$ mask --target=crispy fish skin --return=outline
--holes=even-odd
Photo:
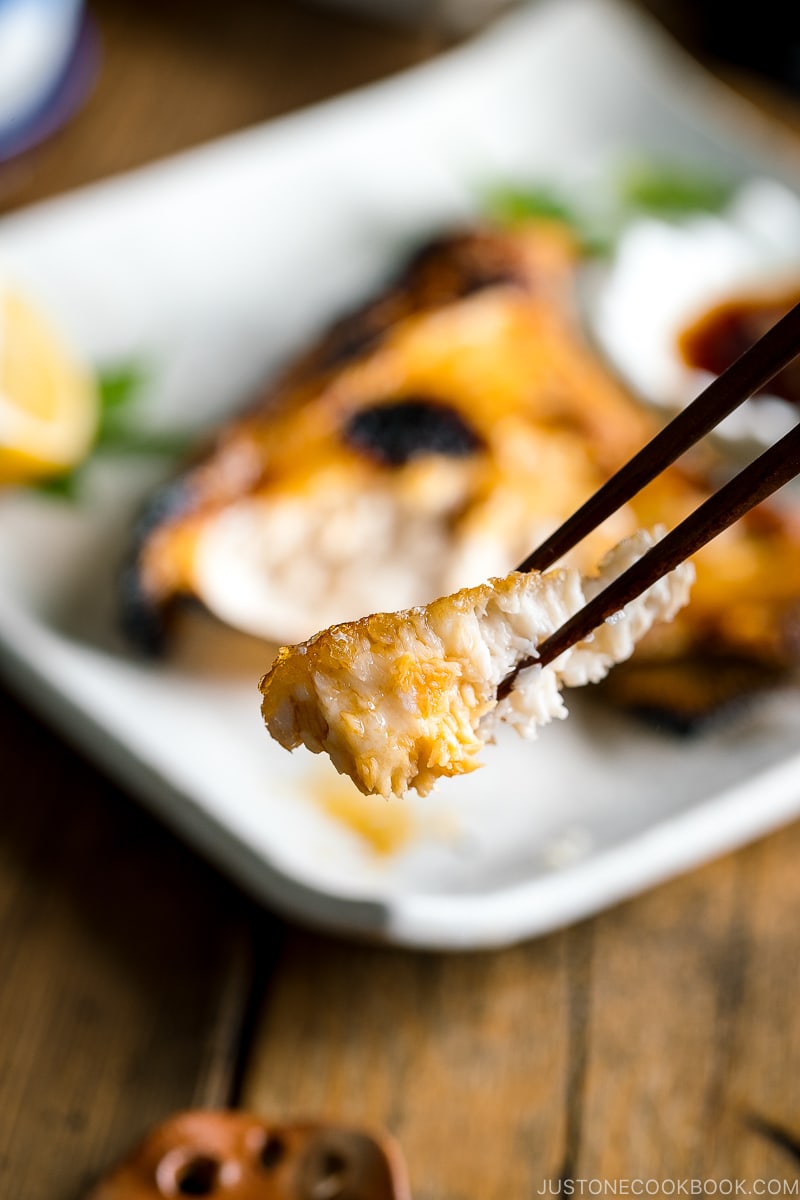
[[[624,611],[546,667],[531,667],[519,673],[507,698],[497,702],[497,685],[544,639],[584,605],[585,600],[642,555],[655,541],[642,531],[607,554],[596,578],[585,580],[575,568],[510,575],[409,610],[377,614],[325,630],[298,646],[282,647],[273,666],[260,682],[263,719],[271,735],[289,750],[303,744],[313,752],[327,752],[338,771],[349,776],[365,794],[402,795],[412,788],[425,796],[439,778],[468,773],[480,765],[478,758],[499,719],[511,724],[522,737],[535,737],[539,727],[567,715],[561,688],[599,681],[614,663],[629,658],[636,642],[657,620],[669,621],[687,601],[694,572],[690,564],[683,564],[627,606]]]

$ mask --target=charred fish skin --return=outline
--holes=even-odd
[[[191,587],[191,559],[198,527],[206,514],[224,506],[258,485],[262,468],[259,454],[254,451],[248,431],[253,421],[252,413],[244,413],[229,427],[206,439],[191,455],[178,475],[157,487],[142,506],[133,525],[129,546],[118,571],[118,612],[120,631],[132,647],[147,657],[161,657],[168,648],[172,613],[176,603],[199,602]]]
[[[164,656],[168,643],[168,612],[143,590],[136,554],[134,550],[123,563],[119,572],[119,620],[120,630],[127,643],[141,655],[154,660]]]
[[[374,297],[331,325],[318,346],[304,361],[301,371],[326,371],[339,368],[376,349],[384,337],[401,318],[442,307],[490,287],[516,287],[524,289],[530,285],[512,245],[487,231],[471,228],[433,235],[412,252],[407,261]]]
[[[154,532],[172,520],[176,520],[191,510],[194,504],[194,491],[191,475],[188,471],[158,488],[142,509],[134,525],[129,549],[121,564],[118,574],[118,606],[120,629],[127,642],[143,656],[156,659],[164,655],[168,644],[169,606],[153,588],[148,586],[142,560],[143,552]]]
[[[350,417],[343,429],[343,441],[379,463],[391,467],[404,466],[413,459],[430,453],[452,458],[465,458],[486,448],[483,439],[455,409],[435,399],[413,394],[395,401],[361,409]]]

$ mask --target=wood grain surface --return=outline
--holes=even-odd
[[[492,1200],[532,1196],[567,1179],[590,1196],[589,1181],[659,1181],[665,1195],[676,1181],[742,1181],[749,1195],[759,1179],[796,1189],[800,1171],[800,1024],[797,1014],[800,938],[798,927],[800,826],[796,826],[562,933],[500,953],[442,956],[347,945],[299,932],[287,939],[262,1007],[240,1101],[261,1112],[305,1112],[388,1125],[407,1150],[416,1200]]]
[[[227,1103],[234,1083],[242,1020],[252,981],[252,936],[258,926],[246,901],[4,693],[0,697],[0,779],[2,783],[0,839],[0,1196],[60,1200],[78,1196],[82,1187],[150,1123],[184,1106]]]
[[[758,1179],[796,1187],[800,1172],[800,869],[800,824],[568,930],[503,952],[445,956],[354,944],[301,930],[258,908],[191,853],[5,692],[0,695],[0,1198],[11,1200],[79,1200],[87,1185],[153,1122],[185,1106],[236,1105],[282,1119],[306,1115],[390,1128],[406,1151],[416,1200],[523,1200],[572,1180],[576,1195],[591,1195],[588,1181],[661,1180],[661,1194],[684,1194],[690,1179],[742,1181],[748,1195]],[[377,78],[426,57],[436,48],[430,32],[405,33],[289,3],[99,0],[89,6],[99,38],[99,75],[88,103],[68,127],[28,157],[0,169],[0,209],[7,211]],[[752,92],[763,106],[800,130],[796,101],[754,82]]]

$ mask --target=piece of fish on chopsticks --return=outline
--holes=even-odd
[[[405,611],[378,614],[328,629],[300,645],[284,647],[261,683],[263,719],[271,735],[290,751],[302,744],[314,752],[327,752],[338,771],[351,777],[362,792],[398,796],[412,789],[425,796],[440,777],[467,773],[480,765],[478,757],[501,719],[524,737],[534,737],[539,727],[568,714],[560,689],[599,681],[613,664],[629,658],[637,641],[658,621],[669,621],[687,601],[694,570],[685,562],[625,607],[621,613],[545,667],[531,666],[520,672],[507,696],[498,702],[497,689],[512,669],[535,651],[535,647],[652,546],[654,538],[642,530],[607,554],[596,575],[586,579],[575,568],[512,574]]]

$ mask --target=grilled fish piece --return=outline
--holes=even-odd
[[[363,615],[417,605],[506,573],[655,433],[658,419],[633,398],[588,345],[576,316],[575,284],[581,261],[571,236],[559,223],[535,221],[510,231],[476,227],[441,239],[424,248],[377,298],[337,323],[271,386],[256,405],[227,424],[182,475],[155,495],[139,524],[122,578],[123,622],[134,641],[149,649],[163,647],[174,601],[192,596],[224,622],[276,643],[301,641],[315,630]],[[644,638],[630,667],[611,674],[607,696],[626,707],[650,711],[654,684],[644,668],[670,665],[682,688],[675,724],[692,728],[759,680],[791,678],[800,658],[800,505],[762,506],[697,555],[692,606]],[[570,554],[565,564],[588,571],[612,545],[639,528],[676,524],[706,496],[720,460],[709,451],[665,472]],[[709,655],[753,668],[732,673],[728,689],[701,687],[697,663]]]
[[[444,239],[417,256],[400,282],[357,314],[340,322],[264,396],[260,404],[222,429],[199,461],[158,495],[142,518],[123,581],[125,626],[140,644],[159,644],[170,605],[180,595],[195,597],[225,622],[273,641],[299,640],[321,627],[369,612],[412,605],[509,570],[644,440],[651,424],[581,343],[568,310],[575,251],[562,227],[543,224],[514,236],[477,229]],[[581,552],[586,566],[637,524],[632,513],[611,520]]]
[[[522,737],[535,737],[539,727],[568,714],[560,689],[599,681],[614,663],[629,658],[636,642],[658,620],[670,620],[687,601],[694,570],[685,562],[626,607],[623,613],[545,667],[530,667],[519,673],[508,696],[497,702],[498,684],[542,641],[648,549],[655,540],[642,531],[607,554],[596,577],[586,580],[574,568],[510,575],[403,612],[378,614],[334,627],[297,646],[283,647],[270,671],[261,679],[262,714],[269,732],[289,750],[303,744],[315,752],[327,751],[339,773],[348,774],[365,794],[402,795],[412,787],[425,796],[439,777],[463,774],[479,767],[478,757],[499,719],[508,722]]]

